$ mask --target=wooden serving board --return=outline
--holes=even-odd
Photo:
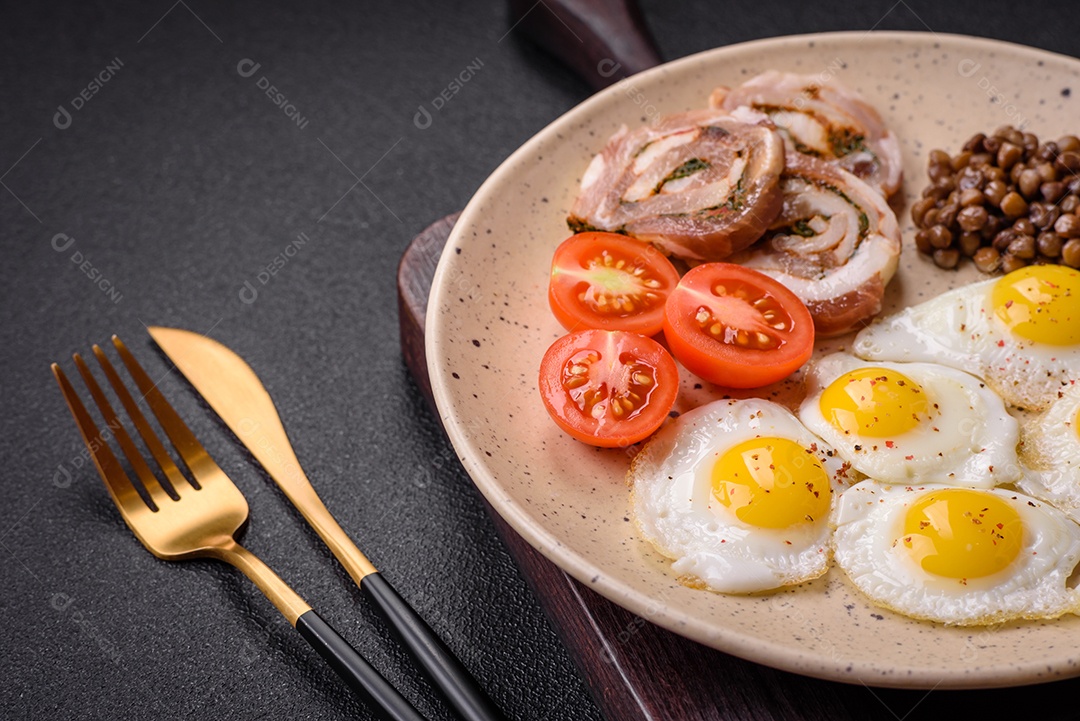
[[[796,719],[842,721],[846,719],[937,719],[953,713],[958,717],[1001,716],[1008,709],[1039,709],[1039,719],[1076,718],[1074,697],[1080,690],[1080,679],[1022,688],[979,691],[937,691],[882,689],[818,680],[772,669],[727,655],[666,631],[612,603],[570,577],[525,542],[489,505],[489,516],[586,681],[598,706],[609,721],[695,721]],[[424,349],[424,322],[432,278],[442,250],[456,220],[457,214],[438,220],[415,239],[403,255],[397,274],[402,353],[411,373],[435,413]]]

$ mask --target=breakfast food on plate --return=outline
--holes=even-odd
[[[1023,476],[1016,486],[1024,492],[1050,502],[1076,520],[1080,520],[1080,385],[1073,385],[1062,392],[1044,413],[1023,423],[1021,427],[1020,457],[1024,467]]]
[[[955,268],[961,257],[970,257],[982,272],[1012,271],[1034,262],[1060,263],[1080,268],[1080,167],[1080,139],[1071,135],[1041,144],[1037,136],[1006,125],[989,136],[978,132],[953,156],[938,148],[929,154],[928,173],[931,182],[910,210],[917,229],[916,244],[921,253],[932,255],[935,263],[944,268]]]
[[[851,172],[888,197],[900,188],[902,168],[899,143],[894,135],[886,128],[879,114],[861,96],[834,80],[824,81],[818,77],[769,70],[734,88],[720,87],[713,91],[709,101],[712,107],[726,111],[747,107],[765,113],[779,129],[789,150],[834,163]]]
[[[972,138],[956,157],[934,150],[929,161],[932,184],[912,209],[917,247],[944,268],[969,255],[982,270],[1017,269],[1003,277],[958,288],[861,329],[849,352],[823,356],[806,371],[798,413],[761,398],[715,401],[679,415],[671,413],[680,382],[676,359],[690,372],[723,388],[763,388],[801,369],[814,352],[814,339],[853,331],[881,311],[885,287],[898,270],[900,226],[885,199],[901,187],[898,141],[867,102],[835,82],[771,71],[711,96],[712,108],[670,115],[637,130],[620,129],[587,167],[567,222],[576,233],[555,250],[547,290],[552,313],[571,334],[554,341],[541,362],[539,386],[546,409],[560,429],[589,445],[625,448],[652,436],[630,464],[631,512],[638,529],[687,586],[725,593],[754,593],[802,583],[826,574],[833,558],[852,583],[878,605],[918,619],[968,626],[1080,613],[1080,591],[1069,584],[1080,554],[1080,413],[1080,270],[1080,219],[1080,141],[1071,135],[1049,144],[1009,127]],[[670,254],[693,266],[680,279]],[[669,350],[645,336],[661,331]]]
[[[756,241],[781,208],[779,177],[784,165],[783,142],[769,122],[754,122],[760,115],[738,119],[723,111],[701,109],[663,117],[657,123],[631,130],[623,126],[594,158],[582,176],[580,191],[567,222],[573,231],[600,230],[624,233],[655,244],[667,254],[694,261],[718,261]]]
[[[799,410],[799,418],[809,429],[831,444],[855,469],[878,481],[897,483],[930,483],[990,487],[1015,480],[1019,474],[1016,450],[1019,428],[999,397],[975,377],[952,368],[928,363],[867,362],[841,352],[824,357],[813,364],[807,375],[807,394]]]
[[[732,388],[756,388],[781,380],[803,365],[813,353],[814,327],[808,310],[794,293],[769,276],[741,266],[724,263],[706,263],[688,271],[669,296],[665,308],[664,336],[672,353],[688,370],[713,383]]]
[[[877,191],[840,167],[807,155],[789,152],[781,182],[784,198],[782,211],[759,242],[732,257],[730,261],[758,270],[779,280],[806,304],[813,318],[818,335],[822,337],[838,335],[859,327],[880,311],[886,285],[895,273],[901,249],[900,231],[893,211]]]
[[[1057,509],[1015,492],[1001,489],[982,490],[933,486],[889,486],[867,480],[845,491],[839,500],[834,543],[836,563],[862,592],[880,605],[912,617],[959,625],[990,624],[1016,619],[1049,619],[1080,610],[1080,592],[1066,585],[1080,557],[1080,527]]]
[[[679,282],[679,274],[669,260],[652,245],[621,235],[603,232],[585,232],[570,237],[556,249],[552,262],[548,297],[552,313],[569,332],[589,328],[630,331],[650,336],[659,333],[663,324],[665,300]]]
[[[559,427],[575,438],[589,444],[604,447],[627,447],[652,434],[668,416],[678,392],[678,370],[669,353],[657,342],[638,334],[622,331],[586,330],[563,336],[549,348],[541,363],[539,378],[540,393],[546,409]]]
[[[1057,265],[1026,266],[1001,278],[982,281],[949,291],[921,304],[907,308],[860,331],[852,347],[856,355],[867,360],[920,361],[941,363],[978,375],[1008,403],[1028,410],[1044,410],[1057,396],[1059,391],[1080,379],[1080,271]]]
[[[718,400],[686,413],[662,429],[634,459],[627,479],[632,488],[631,512],[642,535],[674,563],[672,567],[684,584],[730,593],[750,593],[800,583],[820,576],[828,570],[830,537],[829,516],[835,497],[847,484],[844,466],[827,445],[804,428],[788,410],[767,400]]]

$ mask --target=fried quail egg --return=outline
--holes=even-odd
[[[1044,413],[1021,423],[1020,456],[1024,474],[1016,485],[1023,491],[1053,504],[1076,520],[1080,520],[1080,385],[1074,385],[1063,391]]]
[[[807,428],[825,440],[858,471],[877,480],[890,483],[931,482],[988,488],[1015,480],[1020,474],[1016,452],[1018,425],[999,398],[976,377],[955,369],[928,363],[867,362],[846,354],[838,353],[820,359],[807,374],[807,394],[798,415]]]
[[[839,499],[834,540],[836,562],[858,589],[879,605],[911,617],[958,625],[990,624],[1015,619],[1049,619],[1080,610],[1080,593],[1067,583],[1080,557],[1080,526],[1052,506],[1004,489],[985,490],[942,486],[886,486],[868,480],[845,491]]]
[[[1043,410],[1056,398],[1058,391],[1080,377],[1080,272],[1063,265],[1027,266],[1004,276],[955,289],[924,303],[910,307],[861,331],[855,339],[853,353],[868,360],[915,361],[936,362],[979,375],[1009,404],[1030,410]]]
[[[660,430],[634,460],[627,478],[632,488],[631,511],[641,534],[661,553],[674,561],[672,567],[684,584],[729,593],[750,593],[800,583],[823,575],[829,567],[829,519],[835,495],[848,485],[845,466],[830,448],[807,430],[789,410],[767,400],[717,400],[684,414]]]

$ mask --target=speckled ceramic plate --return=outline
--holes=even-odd
[[[1080,674],[1080,618],[1010,624],[986,629],[957,628],[910,620],[872,606],[835,568],[823,578],[791,590],[746,597],[721,595],[680,586],[668,562],[638,538],[629,518],[625,452],[590,448],[561,433],[545,414],[536,387],[538,364],[547,347],[564,332],[547,309],[546,289],[551,253],[568,232],[564,221],[586,164],[619,125],[645,123],[657,115],[704,106],[715,84],[731,85],[771,68],[838,79],[865,95],[903,142],[906,207],[899,213],[905,242],[900,271],[888,289],[888,307],[895,310],[977,277],[970,264],[960,272],[942,272],[916,253],[907,206],[922,192],[927,151],[938,146],[955,151],[969,135],[1013,122],[1048,138],[1080,130],[1080,61],[1014,45],[957,36],[898,33],[846,33],[772,39],[709,51],[655,68],[601,92],[555,121],[510,157],[481,188],[458,221],[438,268],[427,318],[427,346],[433,390],[448,433],[470,475],[496,510],[532,545],[584,584],[650,621],[725,652],[785,670],[847,682],[906,687],[988,687],[1033,683]],[[716,393],[686,375],[678,408],[684,409]]]

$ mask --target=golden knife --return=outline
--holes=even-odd
[[[505,718],[463,665],[354,544],[323,504],[301,467],[270,395],[249,365],[229,348],[203,335],[180,329],[149,327],[150,335],[197,391],[258,461],[313,528],[368,598],[374,603],[431,680],[465,721],[505,721]]]

